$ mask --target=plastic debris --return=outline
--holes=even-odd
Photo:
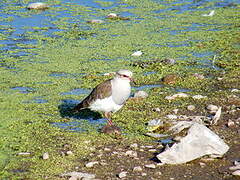
[[[193,122],[182,121],[178,122],[175,126],[170,129],[175,130],[175,132],[179,132],[184,129],[188,127],[190,127],[186,136],[181,139],[179,143],[176,143],[172,146],[161,153],[157,155],[157,157],[162,163],[171,164],[179,164],[188,162],[206,155],[213,155],[219,157],[220,157],[228,151],[229,147],[222,139],[204,125],[197,123]]]

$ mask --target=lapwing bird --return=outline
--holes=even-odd
[[[123,69],[116,72],[115,78],[107,80],[96,86],[88,96],[81,102],[76,106],[74,107],[73,112],[77,112],[83,109],[88,108],[94,111],[99,111],[104,112],[104,116],[107,118],[108,122],[107,126],[112,126],[113,124],[111,118],[111,113],[113,113],[117,111],[122,108],[126,101],[129,97],[131,92],[131,87],[130,82],[134,80],[132,78],[133,74],[132,72],[128,70]]]

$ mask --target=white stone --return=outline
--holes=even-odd
[[[171,115],[166,115],[167,118],[173,120],[173,119],[177,119],[179,117],[177,115],[169,114]]]
[[[207,98],[207,96],[197,95],[192,96],[193,99],[198,99]]]
[[[179,143],[175,143],[174,145],[167,149],[163,152],[157,155],[157,157],[161,162],[169,164],[178,164],[185,163],[204,156],[213,154],[219,157],[221,157],[228,151],[229,147],[222,139],[209,129],[205,126],[201,124],[192,122],[192,125],[191,123],[187,123],[190,127],[187,136],[183,137],[180,141]],[[180,121],[180,127],[184,124],[184,123]],[[183,129],[185,128],[178,128],[174,127],[172,129]],[[179,122],[174,126],[179,126]],[[184,126],[187,127],[186,125]]]
[[[188,94],[184,93],[179,93],[175,94],[171,96],[166,96],[165,99],[169,100],[173,100],[177,98],[185,98],[189,96]]]
[[[218,107],[218,106],[210,104],[210,106],[209,104],[206,108],[212,113],[216,113],[219,108]]]
[[[99,19],[95,19],[87,21],[88,23],[92,23],[95,24],[93,23],[99,24],[104,23],[104,21]]]
[[[147,168],[151,168],[152,169],[156,168],[156,165],[154,164],[149,164],[144,166]]]
[[[140,57],[138,56],[141,56],[143,53],[141,51],[137,51],[135,52],[130,56]]]
[[[234,161],[234,165],[236,166],[240,165],[240,161]]]
[[[42,157],[44,160],[50,159],[49,158],[49,153],[47,152],[45,152]]]
[[[240,170],[240,165],[235,166],[229,167],[229,170],[235,171],[236,170]]]
[[[105,146],[104,151],[111,151],[111,149],[106,147]]]
[[[141,175],[143,176],[147,176],[147,173],[142,173]]]
[[[138,92],[134,93],[134,98],[147,98],[148,97],[148,93],[144,91],[136,91]]]
[[[133,144],[132,145],[131,143],[130,148],[137,149],[138,148],[138,144],[136,143]]]
[[[191,111],[195,110],[196,107],[193,105],[189,105],[188,107],[187,105],[187,109]]]
[[[71,151],[67,151],[66,154],[69,155],[73,155],[73,152]]]
[[[152,152],[156,152],[158,150],[154,149],[150,149],[147,151]]]
[[[153,111],[158,112],[162,111],[159,109],[161,108],[153,108]]]
[[[117,14],[115,13],[110,13],[106,16],[112,18],[113,17],[117,17]]]
[[[94,162],[90,162],[85,165],[87,168],[90,168],[94,166],[94,165],[100,163],[97,161],[92,161]]]
[[[27,7],[27,9],[46,9],[50,7],[45,3],[39,2],[35,2],[37,3],[30,3]]]
[[[235,170],[237,171],[232,172],[232,175],[236,176],[240,176],[240,170]]]
[[[136,172],[141,172],[142,170],[143,169],[139,166],[137,166],[133,168],[133,171]]]
[[[119,179],[120,178],[123,178],[127,176],[127,172],[125,171],[124,171],[118,174]]]
[[[28,152],[21,152],[16,155],[30,155],[32,153]]]
[[[72,178],[80,179],[84,178],[93,179],[95,178],[95,175],[93,174],[84,173],[80,172],[74,172],[76,171],[73,172],[65,173],[60,176],[68,176],[69,177],[70,176]]]
[[[235,125],[234,121],[230,120],[228,120],[227,126],[229,127],[233,127]]]
[[[179,109],[174,109],[173,111],[176,115],[178,113]]]
[[[125,155],[131,157],[137,157],[137,152],[135,151],[129,150],[127,151],[126,151]]]

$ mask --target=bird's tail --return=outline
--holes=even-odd
[[[84,104],[80,103],[74,107],[71,111],[71,112],[75,114],[76,112],[77,114],[80,110],[84,109],[83,105]]]

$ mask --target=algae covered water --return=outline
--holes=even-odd
[[[116,116],[116,120],[127,133],[142,137],[148,117],[147,108],[164,104],[158,97],[162,97],[161,91],[169,93],[185,89],[192,93],[203,92],[205,85],[211,84],[211,72],[221,73],[234,64],[229,58],[227,53],[222,54],[222,49],[228,46],[227,42],[222,42],[221,38],[224,34],[231,33],[233,37],[237,32],[239,21],[239,2],[232,0],[205,0],[189,0],[185,1],[177,0],[103,0],[72,0],[66,1],[62,0],[44,1],[51,7],[43,11],[39,10],[29,10],[25,7],[33,1],[5,0],[0,2],[0,81],[0,164],[2,177],[25,177],[29,172],[30,164],[35,164],[36,168],[32,170],[37,177],[41,177],[43,166],[39,161],[39,155],[46,150],[54,151],[66,142],[80,149],[78,154],[87,154],[84,143],[85,138],[93,138],[100,136],[95,128],[106,122],[99,114],[94,114],[89,118],[85,115],[78,117],[69,115],[68,110],[88,94],[94,86],[112,76],[104,76],[105,73],[113,72],[121,68],[125,68],[133,71],[139,85],[132,91],[144,90],[153,95],[145,105],[130,104],[131,108],[119,112]],[[161,79],[168,74],[177,74],[179,81],[173,85],[163,85]],[[198,81],[189,75],[193,73],[204,74],[209,81]],[[109,13],[115,13],[124,18],[112,19],[106,18]],[[24,158],[17,156],[21,152],[30,152],[31,158]],[[174,59],[176,63],[172,64],[164,64],[160,62],[165,59]],[[65,167],[60,167],[56,170],[49,168],[48,173],[61,172]],[[142,51],[142,55],[138,57],[130,56],[137,51]],[[101,23],[88,23],[92,20],[101,20]],[[80,136],[79,131],[91,134],[91,137],[85,134]],[[61,158],[57,157],[54,161],[59,162]],[[131,120],[125,121],[129,115]],[[22,167],[21,171],[13,171]],[[140,108],[146,107],[146,112]],[[124,112],[131,112],[130,115]],[[213,10],[213,15],[209,14]]]

